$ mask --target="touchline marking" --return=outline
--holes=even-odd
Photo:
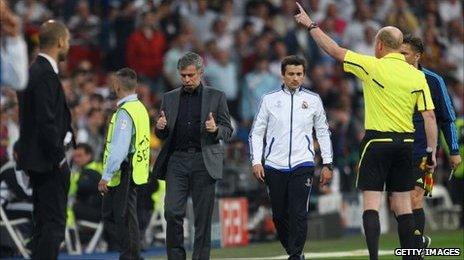
[[[330,252],[324,253],[325,252],[306,253],[304,254],[307,259],[330,258],[344,257],[361,256],[369,256],[368,250],[364,249],[360,249],[356,250],[348,251]],[[211,258],[217,260],[275,260],[288,259],[288,255],[282,255],[280,256],[269,257],[265,257],[235,258],[236,257],[228,258]],[[379,256],[386,255],[393,255],[395,251],[391,250],[379,250]]]

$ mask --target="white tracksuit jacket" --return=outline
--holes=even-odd
[[[260,164],[263,156],[265,160],[265,166],[286,172],[291,171],[298,167],[305,166],[314,166],[314,160],[313,127],[316,132],[316,137],[320,146],[321,154],[324,164],[332,162],[333,156],[331,140],[325,113],[322,102],[318,94],[303,88],[299,88],[292,94],[286,87],[282,87],[280,90],[266,94],[263,96],[249,136],[250,150],[252,165]],[[266,146],[263,150],[264,141],[265,137]]]

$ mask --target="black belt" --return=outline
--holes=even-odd
[[[189,147],[191,148],[185,148],[176,150],[176,151],[180,152],[191,153],[189,154],[197,153],[201,152],[201,148],[193,147]]]
[[[406,139],[414,139],[414,133],[410,133],[402,132],[404,133],[396,132],[382,132],[374,130],[366,130],[365,134],[364,139],[368,140],[373,139],[386,138],[390,138],[394,140],[394,141],[397,140],[402,141]]]

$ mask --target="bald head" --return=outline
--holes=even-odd
[[[68,30],[64,24],[58,21],[54,20],[50,20],[43,23],[40,28],[39,35],[39,44],[41,49],[47,49],[52,48],[57,46],[60,40],[66,38],[68,34]]]
[[[384,46],[392,50],[398,50],[400,47],[403,41],[403,35],[401,31],[397,28],[392,26],[387,26],[382,28],[378,31],[378,32],[376,37]]]

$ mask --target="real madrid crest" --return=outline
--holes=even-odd
[[[302,104],[302,109],[307,109],[309,106],[307,102],[308,101],[303,101]]]
[[[282,103],[281,100],[278,100],[276,104],[277,109],[278,108],[281,108],[282,107]]]

